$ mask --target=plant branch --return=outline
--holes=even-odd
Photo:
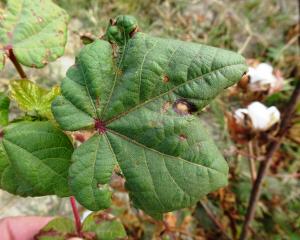
[[[256,177],[257,174],[256,173],[256,168],[254,159],[253,146],[253,142],[250,140],[248,144],[248,149],[249,155],[248,159],[249,163],[249,170],[250,170],[252,185],[255,181]]]
[[[27,76],[22,67],[15,56],[13,52],[13,50],[11,47],[8,51],[8,57],[12,62],[17,71],[22,79],[27,79]]]
[[[70,198],[70,202],[71,204],[74,217],[76,229],[78,236],[80,237],[82,236],[81,229],[82,225],[81,227],[81,222],[78,210],[76,204],[76,202],[74,196],[71,196]]]
[[[217,226],[221,232],[223,236],[226,240],[230,240],[231,239],[226,232],[223,226],[217,219],[217,218],[207,205],[202,201],[200,199],[199,204],[202,206],[210,220],[216,225],[214,226]]]
[[[278,130],[277,138],[271,142],[267,150],[266,157],[264,161],[260,164],[258,172],[257,178],[254,183],[254,185],[252,189],[248,207],[241,235],[239,240],[243,240],[247,239],[250,225],[254,218],[256,206],[259,199],[263,180],[268,170],[273,156],[281,144],[281,142],[289,127],[289,124],[291,119],[299,97],[300,95],[300,80],[297,80],[296,86],[290,99],[288,103],[284,114],[281,123],[279,131]]]

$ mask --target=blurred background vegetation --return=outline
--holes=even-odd
[[[67,11],[71,17],[67,47],[63,57],[41,70],[33,69],[25,69],[31,79],[45,86],[52,86],[61,82],[67,68],[74,63],[74,57],[83,45],[79,36],[86,34],[96,37],[103,35],[109,19],[121,14],[135,15],[139,22],[140,30],[157,36],[201,43],[234,50],[257,62],[267,62],[280,71],[284,81],[284,87],[278,92],[259,99],[269,106],[273,105],[282,110],[294,84],[296,76],[300,76],[299,67],[300,57],[297,41],[299,30],[297,0],[291,0],[155,0],[55,0],[55,2]],[[208,213],[213,214],[230,237],[236,239],[240,231],[245,214],[252,183],[249,172],[248,161],[249,156],[247,147],[233,141],[228,128],[226,113],[246,105],[237,92],[232,96],[227,92],[216,99],[201,114],[231,167],[230,185],[210,195],[195,207],[166,215],[165,220],[169,227],[167,231],[162,231],[163,227],[134,209],[129,209],[126,193],[116,191],[115,196],[114,213],[120,216],[128,232],[132,239],[221,239],[220,232]],[[269,173],[264,183],[262,196],[257,209],[256,219],[251,229],[253,239],[300,239],[300,143],[290,138],[285,138],[280,150],[275,156]],[[16,215],[70,215],[70,207],[67,199],[59,199],[55,197],[29,198],[24,199],[0,192],[0,217]],[[0,88],[5,89],[10,78],[19,78],[12,66],[8,64],[5,70],[0,76]],[[255,149],[256,164],[259,164],[259,158],[265,151],[259,147]],[[300,128],[293,133],[300,139]],[[1,10],[5,5],[5,1],[0,0]],[[234,91],[243,91],[236,88]]]

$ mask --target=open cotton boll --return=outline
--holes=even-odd
[[[250,80],[249,85],[250,90],[255,91],[263,91],[267,90],[271,93],[277,91],[281,89],[283,85],[283,80],[280,74],[275,74],[277,73],[270,64],[265,63],[261,63],[254,67],[249,67],[248,74]]]
[[[270,65],[266,63],[261,63],[254,67],[249,67],[248,75],[250,76],[250,83],[255,83],[259,82],[262,84],[267,84],[274,85],[277,80],[277,79],[273,73],[273,67]]]
[[[266,107],[266,106],[259,102],[253,102],[247,107],[249,116],[252,122],[254,129],[261,130],[263,131],[268,129],[280,120],[280,113],[277,108],[273,106],[269,108]]]
[[[238,123],[242,124],[245,119],[247,115],[251,121],[253,129],[256,130],[261,131],[265,131],[267,130],[276,123],[279,122],[280,118],[280,114],[279,110],[275,107],[273,106],[269,108],[266,107],[266,106],[259,102],[253,102],[246,108],[238,109],[236,110],[234,115]]]

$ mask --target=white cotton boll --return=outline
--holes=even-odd
[[[254,128],[254,129],[261,130],[266,130],[269,122],[269,116],[267,112],[267,107],[262,104],[259,102],[253,102],[247,107],[248,109],[248,113]]]
[[[270,126],[274,125],[275,123],[279,122],[280,118],[280,113],[278,109],[275,107],[273,106],[267,109],[267,110],[270,117],[270,121],[269,122]]]
[[[252,123],[253,128],[258,131],[265,131],[267,130],[276,123],[279,122],[280,118],[280,114],[279,110],[275,107],[273,106],[269,108],[266,107],[266,106],[259,102],[252,102],[245,110],[244,108],[236,110],[234,115],[236,120],[237,120],[237,123],[242,124],[245,119],[245,115],[249,115],[248,116]]]
[[[242,124],[245,119],[245,115],[248,115],[248,109],[242,108],[243,109],[238,109],[235,111],[234,116],[237,121],[237,123],[238,123]]]
[[[270,65],[266,63],[261,63],[254,67],[249,67],[248,75],[250,76],[250,88],[257,88],[257,85],[262,85],[260,86],[269,85],[272,87],[275,86],[278,79],[273,73],[273,67]]]

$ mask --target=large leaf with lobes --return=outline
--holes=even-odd
[[[73,150],[72,144],[67,136],[61,131],[48,122],[19,122],[10,125],[4,129],[3,138],[0,147],[0,188],[5,190],[11,193],[23,196],[39,196],[55,194],[62,197],[69,196],[68,175],[68,170],[70,166],[70,161]]]
[[[227,184],[228,166],[199,120],[193,113],[200,110],[221,91],[237,82],[247,69],[244,58],[233,52],[202,45],[152,37],[136,31],[136,23],[132,17],[121,16],[115,21],[111,21],[106,38],[110,41],[98,40],[82,49],[76,60],[75,66],[70,69],[61,86],[62,96],[57,97],[52,106],[53,115],[64,130],[77,130],[94,127],[97,132],[91,140],[84,143],[73,155],[73,162],[70,173],[72,191],[81,204],[88,208],[101,207],[100,201],[95,194],[102,190],[104,184],[108,183],[114,160],[119,164],[126,179],[126,186],[135,205],[155,217],[161,217],[162,213],[190,206],[202,196]],[[117,59],[113,58],[115,45],[118,44]],[[87,190],[81,195],[84,183]],[[78,150],[84,158],[79,158]],[[96,183],[101,184],[99,190]]]
[[[12,49],[16,56],[18,61],[24,65],[31,67],[35,67],[40,68],[49,62],[54,60],[63,55],[67,36],[67,28],[68,16],[66,12],[55,4],[50,0],[8,0],[6,10],[0,18],[0,45],[3,50],[7,50]]]

